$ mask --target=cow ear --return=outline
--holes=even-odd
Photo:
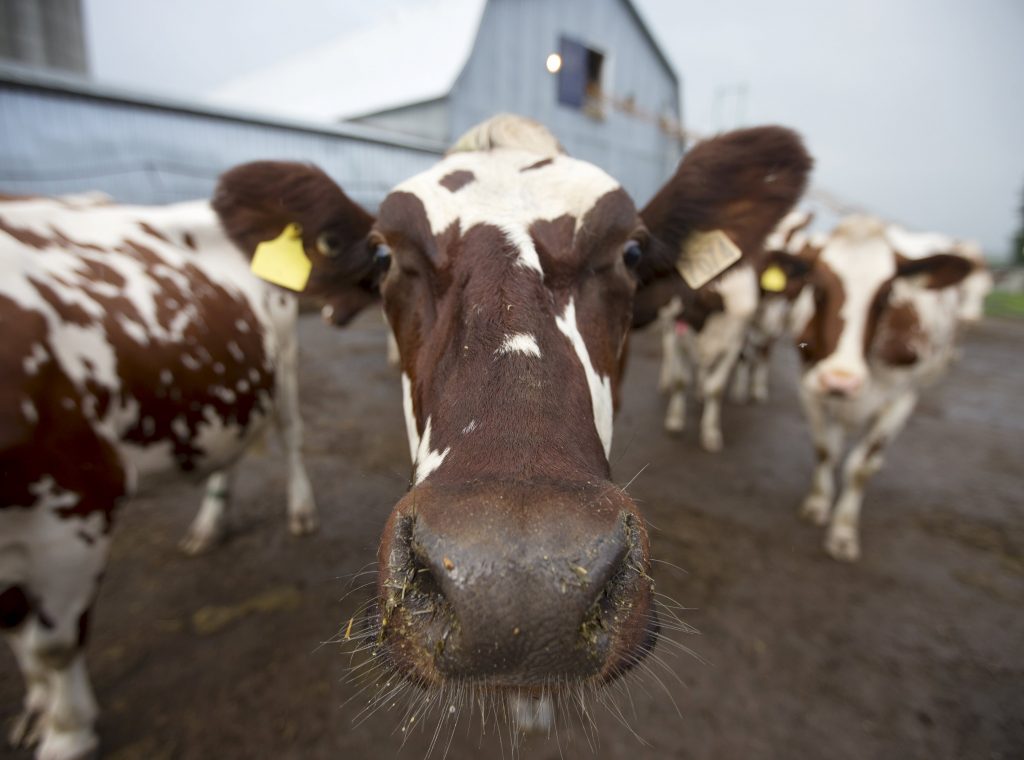
[[[346,196],[339,186],[320,169],[312,165],[292,162],[258,161],[237,166],[222,175],[211,202],[228,237],[250,258],[260,243],[276,240],[290,225],[295,225],[306,254],[313,266],[306,292],[314,296],[322,295],[343,284],[350,285],[365,278],[373,263],[372,251],[365,241],[375,219]]]
[[[943,253],[917,259],[910,259],[897,253],[897,276],[905,278],[921,278],[923,286],[929,289],[941,289],[958,284],[970,274],[974,266],[972,262],[960,255]]]
[[[677,269],[686,277],[691,288],[700,287],[708,274],[731,264],[739,257],[754,256],[759,252],[765,238],[793,206],[803,192],[813,162],[797,133],[783,127],[761,127],[734,131],[699,143],[686,154],[673,177],[665,184],[641,212],[644,223],[656,243],[658,255],[650,256],[638,273],[641,291],[659,279],[674,276]]]

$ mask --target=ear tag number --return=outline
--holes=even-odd
[[[787,279],[783,270],[777,265],[772,265],[765,269],[761,276],[760,281],[761,288],[767,292],[778,293],[784,291],[787,285]]]
[[[720,229],[706,232],[697,232],[690,235],[681,247],[679,258],[676,265],[677,270],[689,286],[695,290],[701,287],[741,258],[742,254],[738,246]]]
[[[310,277],[312,262],[307,256],[303,247],[300,226],[293,223],[286,226],[277,238],[259,243],[256,247],[251,263],[251,271],[257,276],[271,283],[299,292],[303,291]]]

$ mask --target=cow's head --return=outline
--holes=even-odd
[[[612,419],[630,325],[644,321],[679,288],[675,265],[691,232],[719,228],[741,245],[757,244],[799,197],[810,162],[796,135],[778,128],[738,132],[698,146],[642,214],[615,180],[591,164],[569,158],[544,127],[517,117],[497,117],[469,132],[437,166],[401,184],[383,201],[370,243],[392,261],[382,286],[386,314],[400,348],[405,411],[414,472],[413,487],[392,511],[380,549],[378,641],[402,673],[423,684],[472,681],[494,688],[533,689],[557,682],[608,681],[642,659],[656,632],[646,528],[633,501],[609,479]]]
[[[693,232],[721,229],[741,246],[758,245],[801,193],[811,163],[797,135],[780,128],[739,131],[696,146],[674,176],[641,214],[618,183],[596,166],[568,157],[548,130],[523,118],[502,116],[471,130],[435,167],[402,183],[385,198],[368,241],[391,264],[381,286],[387,317],[400,349],[404,403],[413,468],[413,486],[395,507],[384,531],[380,552],[376,646],[401,674],[420,684],[473,683],[485,689],[534,691],[558,683],[607,682],[643,658],[656,634],[646,528],[633,500],[609,479],[612,420],[630,326],[648,322],[682,286],[676,267]]]
[[[813,287],[814,311],[797,342],[804,364],[803,391],[851,399],[863,394],[870,380],[869,361],[877,361],[881,366],[894,367],[913,365],[918,361],[929,337],[922,328],[920,308],[930,308],[934,301],[915,299],[915,294],[927,290],[939,290],[959,284],[972,270],[973,264],[962,256],[946,252],[914,259],[903,256],[886,237],[884,225],[876,219],[859,215],[845,218],[830,235],[812,240],[799,255],[789,260],[791,277]],[[956,308],[956,299],[951,300],[950,307]]]
[[[237,166],[221,176],[212,203],[226,233],[239,248],[251,257],[259,243],[275,239],[291,224],[299,225],[304,250],[312,265],[309,281],[303,293],[324,305],[323,314],[332,324],[343,325],[377,297],[377,286],[384,262],[377,261],[367,243],[367,235],[374,218],[349,199],[333,180],[317,167],[293,162],[259,161]]]

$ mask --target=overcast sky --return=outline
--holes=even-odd
[[[782,123],[801,131],[816,159],[815,183],[851,201],[910,226],[979,240],[992,255],[1004,256],[1018,220],[1024,181],[1024,0],[716,0],[635,0],[683,81],[684,122],[689,129],[705,133],[740,124]],[[91,71],[98,80],[193,98],[239,75],[297,53],[371,20],[380,3],[343,0],[174,0],[84,0]]]

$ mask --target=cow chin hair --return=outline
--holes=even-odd
[[[506,746],[513,758],[520,757],[520,745],[527,735],[542,735],[561,746],[579,742],[597,756],[600,739],[601,712],[606,712],[644,746],[650,745],[634,727],[639,718],[633,694],[635,688],[647,696],[668,701],[681,718],[682,714],[667,685],[669,679],[686,686],[673,667],[683,654],[707,665],[706,661],[678,639],[699,632],[679,616],[687,609],[666,595],[656,592],[648,627],[649,637],[639,652],[610,672],[584,678],[562,677],[534,687],[515,687],[480,679],[448,679],[435,683],[412,675],[391,659],[384,650],[378,600],[373,592],[325,645],[339,646],[348,661],[341,683],[355,691],[342,708],[356,711],[351,720],[354,728],[387,711],[398,718],[394,731],[403,748],[415,730],[430,738],[425,757],[447,757],[457,727],[478,722],[481,737],[491,732],[497,737],[503,757]],[[375,590],[377,570],[369,566],[349,579],[350,590],[342,602],[367,588]]]

